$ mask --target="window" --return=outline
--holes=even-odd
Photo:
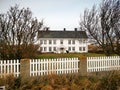
[[[83,51],[85,51],[85,47],[83,47]]]
[[[40,40],[40,44],[43,44],[43,40]]]
[[[44,40],[44,44],[47,44],[47,40]]]
[[[52,40],[49,40],[49,44],[52,44]]]
[[[82,47],[79,47],[79,51],[82,51]]]
[[[56,40],[53,40],[53,44],[56,44]]]
[[[75,47],[72,47],[72,50],[75,51]]]
[[[40,47],[40,51],[43,51],[43,47]]]
[[[48,48],[44,47],[44,51],[47,51],[47,49]]]
[[[68,40],[68,44],[71,44],[71,40]]]
[[[56,51],[56,47],[53,47],[53,50]]]
[[[82,39],[79,39],[79,43],[81,44],[82,43]]]
[[[87,40],[83,39],[83,43],[86,43],[86,41]]]
[[[72,40],[72,44],[75,44],[75,40]]]
[[[68,50],[71,51],[71,47],[68,47]]]
[[[85,47],[79,47],[79,51],[85,51]]]
[[[52,49],[53,48],[49,47],[49,51],[52,51]]]
[[[63,40],[60,40],[60,44],[63,44]]]

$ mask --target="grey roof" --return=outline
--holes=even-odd
[[[88,38],[87,35],[85,31],[39,31],[38,37],[41,38]]]

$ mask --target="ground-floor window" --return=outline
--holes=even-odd
[[[68,51],[71,51],[71,47],[68,47]]]
[[[44,47],[44,51],[47,51],[47,47]]]
[[[79,51],[85,51],[86,48],[84,47],[79,47]]]
[[[83,47],[83,51],[85,51],[85,47]]]
[[[52,48],[50,46],[49,49],[50,53],[52,50]]]
[[[72,47],[72,50],[75,51],[75,47]]]
[[[53,50],[56,51],[56,47],[53,47]]]

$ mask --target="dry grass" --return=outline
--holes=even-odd
[[[30,82],[23,83],[25,84],[20,83],[20,77],[19,79],[17,78],[12,77],[14,76],[10,76],[6,78],[2,79],[0,79],[0,85],[5,85],[7,88],[7,90],[117,90],[120,86],[120,76],[119,74],[115,72],[112,72],[106,75],[102,78],[96,77],[84,77],[79,75],[79,74],[63,75],[58,75],[52,74],[48,76],[34,77],[30,77],[32,78],[28,81]]]

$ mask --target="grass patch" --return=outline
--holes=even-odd
[[[90,57],[101,56],[105,56],[105,54],[101,54],[91,53],[70,53],[66,54],[68,53],[62,54],[57,54],[51,53],[47,53],[45,54],[39,54],[38,57],[39,59],[46,58],[67,58],[80,57]]]

